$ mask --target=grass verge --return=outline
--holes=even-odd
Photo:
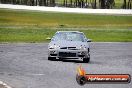
[[[59,31],[64,30],[72,30],[81,31],[85,33],[87,37],[92,39],[93,41],[100,42],[132,42],[132,16],[118,15],[99,15],[87,14],[83,14],[63,13],[56,13],[46,12],[24,11],[14,10],[4,9],[0,9],[0,42],[47,42],[46,37],[52,37],[55,32],[59,30]]]
[[[51,29],[25,29],[27,28],[22,29],[18,29],[0,28],[0,42],[33,42],[31,43],[38,42],[47,42],[46,38],[48,37],[52,37],[56,31],[63,31],[61,30],[70,31],[67,29],[58,29],[60,30],[53,29],[55,30]],[[132,42],[132,30],[121,29],[117,30],[116,28],[116,30],[112,29],[108,30],[103,29],[99,30],[93,29],[95,30],[91,29],[80,29],[82,30],[76,29],[79,31],[80,31],[84,32],[86,36],[94,41],[99,42]]]

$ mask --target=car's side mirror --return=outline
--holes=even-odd
[[[51,40],[51,38],[49,37],[47,37],[46,40]]]
[[[92,42],[92,40],[91,39],[87,39],[87,42]]]

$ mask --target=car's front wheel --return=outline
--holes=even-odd
[[[90,57],[88,58],[83,58],[83,62],[86,63],[88,63],[90,61]]]
[[[56,60],[56,57],[48,57],[48,60]]]

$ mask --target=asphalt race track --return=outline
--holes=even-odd
[[[78,85],[76,81],[76,77],[77,67],[81,64],[88,74],[102,74],[100,73],[107,74],[111,74],[109,73],[116,74],[128,74],[132,75],[132,42],[126,43],[118,43],[114,42],[116,43],[92,43],[90,44],[91,50],[91,62],[89,63],[82,63],[81,60],[74,60],[54,61],[48,61],[47,58],[47,43],[18,43],[0,44],[0,81],[2,81],[6,83],[12,87],[13,88],[82,88],[82,87],[83,86]],[[128,84],[88,84],[84,85],[83,88],[128,88],[132,88],[132,83]]]

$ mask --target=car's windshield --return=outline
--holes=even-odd
[[[80,41],[84,42],[85,41],[85,37],[84,37],[83,33],[71,32],[58,32],[58,34],[57,32],[53,38],[54,41],[66,40],[67,41]]]

